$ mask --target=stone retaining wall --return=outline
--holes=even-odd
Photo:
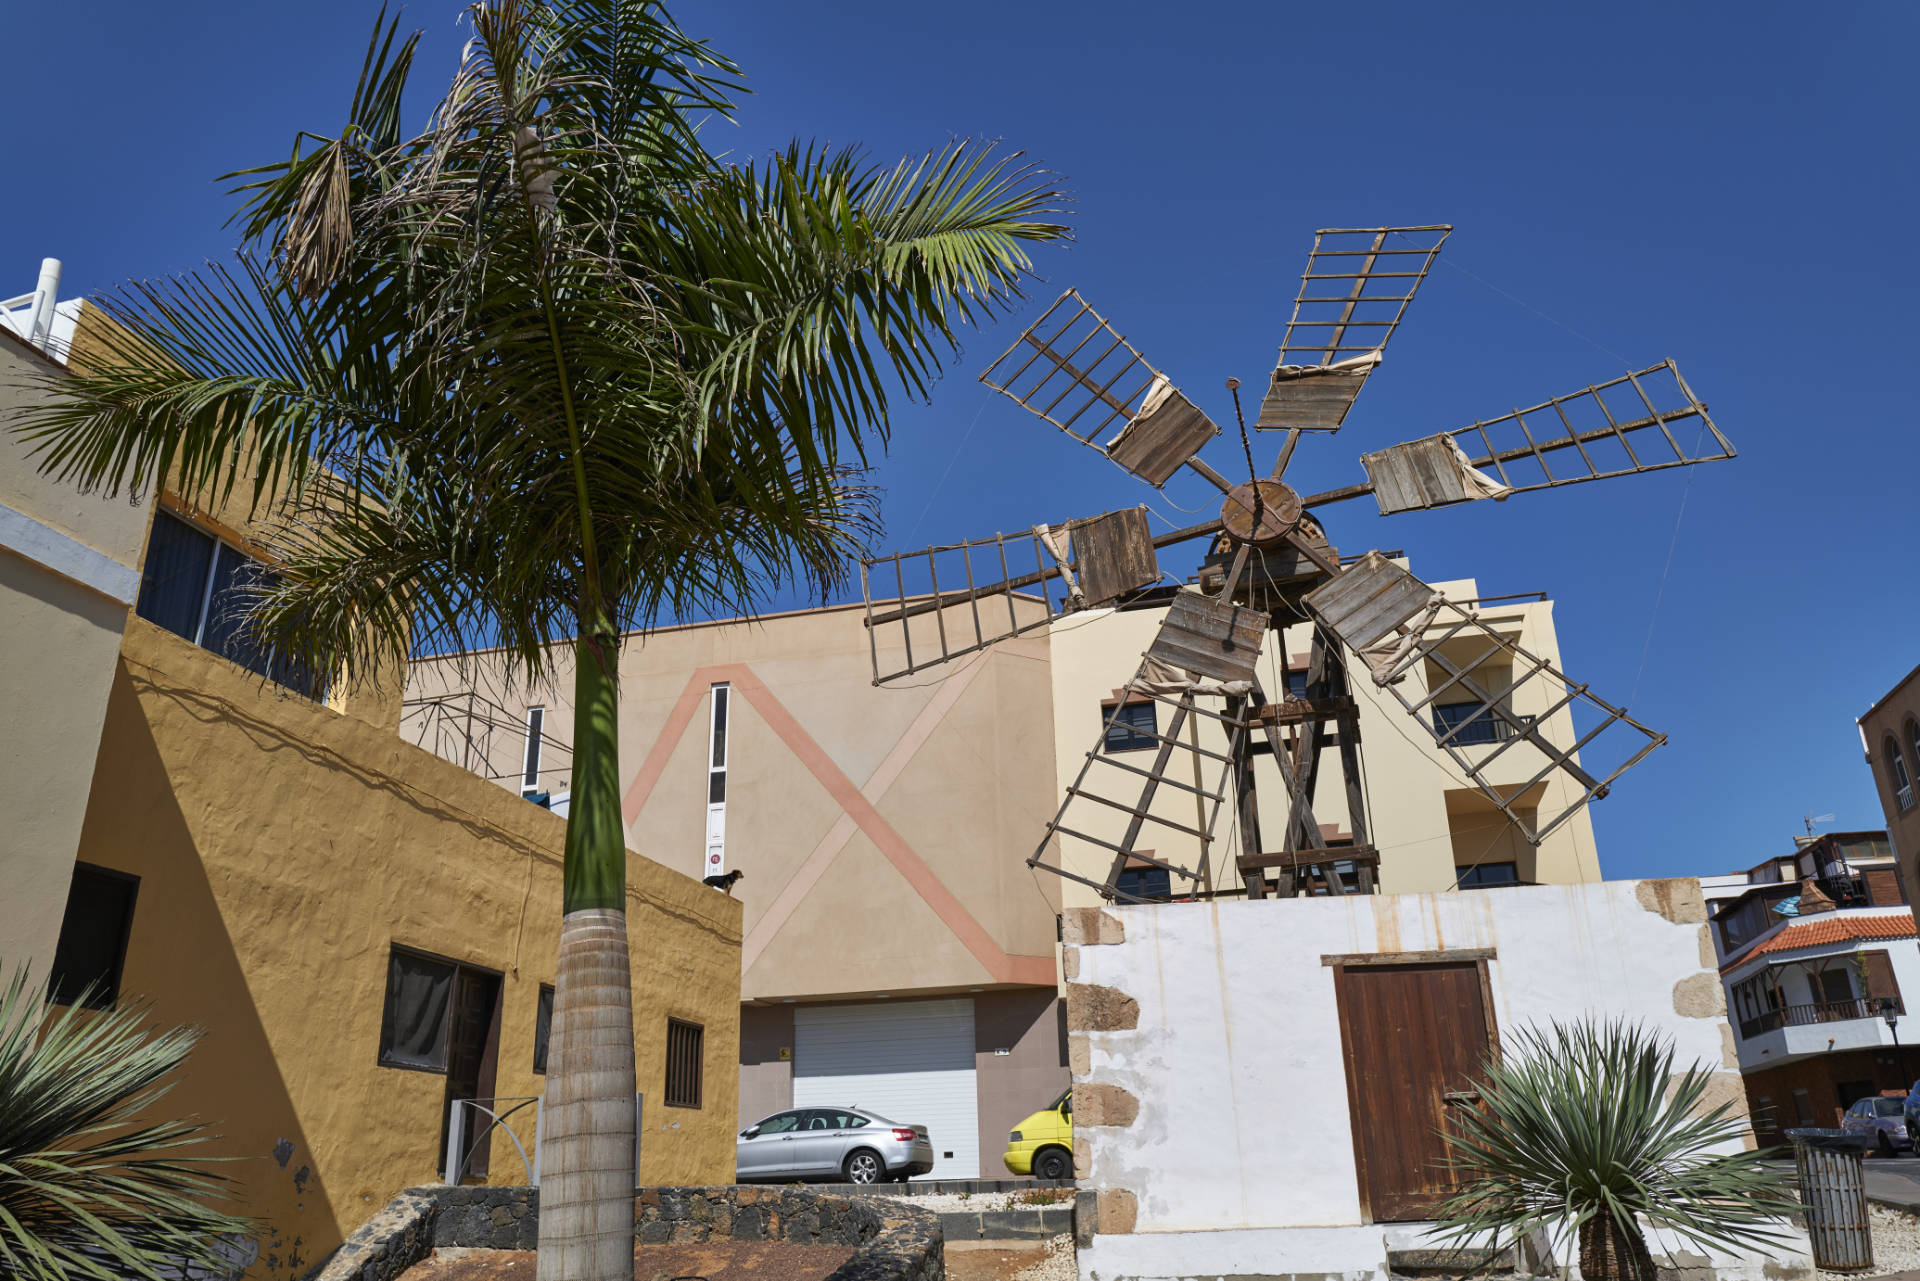
[[[945,1281],[943,1245],[939,1217],[902,1199],[866,1199],[788,1187],[721,1187],[657,1187],[643,1190],[635,1199],[635,1237],[640,1243],[661,1244],[719,1239],[855,1246],[854,1254],[828,1281]],[[314,1281],[392,1281],[435,1248],[449,1246],[528,1250],[536,1247],[538,1227],[538,1190],[526,1187],[429,1187],[409,1188],[344,1243]]]

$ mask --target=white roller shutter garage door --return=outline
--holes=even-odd
[[[800,1006],[795,1009],[793,1098],[795,1107],[830,1106],[857,1107],[906,1125],[926,1125],[936,1160],[929,1178],[975,1178],[980,1176],[973,1006],[971,999],[879,1002],[837,1006]]]

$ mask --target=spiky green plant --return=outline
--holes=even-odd
[[[421,133],[407,135],[401,104],[418,45],[378,23],[343,127],[299,136],[291,159],[240,174],[245,247],[236,267],[132,287],[101,304],[117,323],[21,420],[45,470],[103,493],[168,483],[191,498],[252,495],[283,573],[261,585],[243,623],[263,645],[338,681],[392,680],[412,645],[443,653],[497,645],[525,677],[570,676],[575,684],[571,802],[564,852],[562,934],[547,1092],[542,1198],[541,1281],[631,1281],[634,1069],[618,743],[618,656],[629,632],[689,611],[747,612],[772,587],[796,583],[824,596],[873,529],[871,493],[853,481],[887,433],[889,391],[924,394],[966,324],[996,316],[1021,298],[1031,271],[1026,247],[1065,235],[1051,178],[992,147],[955,141],[920,159],[873,167],[848,151],[803,143],[747,164],[709,154],[702,134],[742,88],[734,65],[686,33],[652,0],[484,0],[468,10],[472,40]]]
[[[23,968],[12,971],[0,992],[0,1275],[39,1281],[179,1277],[189,1266],[223,1272],[232,1264],[220,1251],[220,1239],[253,1234],[256,1225],[208,1204],[232,1199],[235,1184],[212,1167],[225,1159],[200,1150],[211,1136],[199,1122],[159,1120],[157,1106],[201,1035],[197,1029],[151,1030],[148,1010],[127,1004],[93,1012],[78,1001],[65,1008],[47,1006],[45,983],[30,983]]]
[[[1700,1063],[1676,1073],[1672,1042],[1624,1019],[1523,1028],[1507,1040],[1500,1062],[1487,1064],[1479,1089],[1484,1109],[1459,1109],[1445,1135],[1459,1189],[1439,1209],[1443,1237],[1456,1244],[1501,1250],[1517,1246],[1536,1231],[1545,1231],[1558,1252],[1575,1239],[1584,1281],[1653,1281],[1656,1272],[1641,1224],[1664,1230],[1695,1247],[1733,1249],[1772,1245],[1784,1238],[1779,1219],[1797,1207],[1792,1173],[1768,1166],[1759,1152],[1723,1149],[1740,1142],[1748,1127],[1727,1102],[1703,1107],[1714,1072]]]

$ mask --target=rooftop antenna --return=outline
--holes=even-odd
[[[1154,535],[1143,506],[862,561],[862,579],[876,686],[1047,627],[1065,615],[1160,598],[1159,550],[1201,542],[1198,582],[1172,588],[1165,620],[1131,678],[1122,673],[1101,733],[1027,863],[1090,886],[1109,902],[1243,892],[1250,897],[1373,892],[1377,867],[1357,750],[1359,701],[1347,663],[1421,726],[1522,839],[1537,845],[1665,740],[1481,619],[1472,602],[1455,603],[1378,551],[1343,558],[1322,522],[1324,509],[1370,495],[1383,517],[1730,458],[1736,454],[1670,360],[1522,408],[1490,407],[1488,418],[1360,455],[1364,481],[1304,495],[1287,481],[1296,446],[1332,437],[1377,367],[1452,227],[1431,225],[1317,231],[1269,381],[1240,452],[1217,468],[1200,455],[1221,427],[1071,288],[980,376],[983,382],[1155,491],[1184,469],[1221,492],[1221,508],[1193,526]],[[1337,749],[1349,831],[1330,840],[1314,812],[1323,749]],[[1270,635],[1295,622],[1311,625],[1310,652],[1295,657],[1272,637],[1282,689],[1263,691],[1256,662]],[[1261,840],[1253,758],[1265,755],[1278,767],[1281,817]],[[1240,848],[1216,860],[1212,845],[1221,809],[1234,813]],[[1263,475],[1251,442],[1262,432],[1282,433]],[[1090,853],[1079,871],[1047,856],[1066,842]],[[1612,532],[1595,530],[1595,559],[1607,557]]]
[[[1833,812],[1824,814],[1804,816],[1803,820],[1808,837],[1812,839],[1815,835],[1815,825],[1834,821],[1837,816]]]

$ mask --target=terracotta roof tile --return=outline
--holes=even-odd
[[[1912,914],[1843,917],[1833,917],[1790,924],[1780,932],[1723,967],[1723,972],[1744,964],[1761,955],[1856,940],[1894,939],[1915,937],[1920,934]]]

